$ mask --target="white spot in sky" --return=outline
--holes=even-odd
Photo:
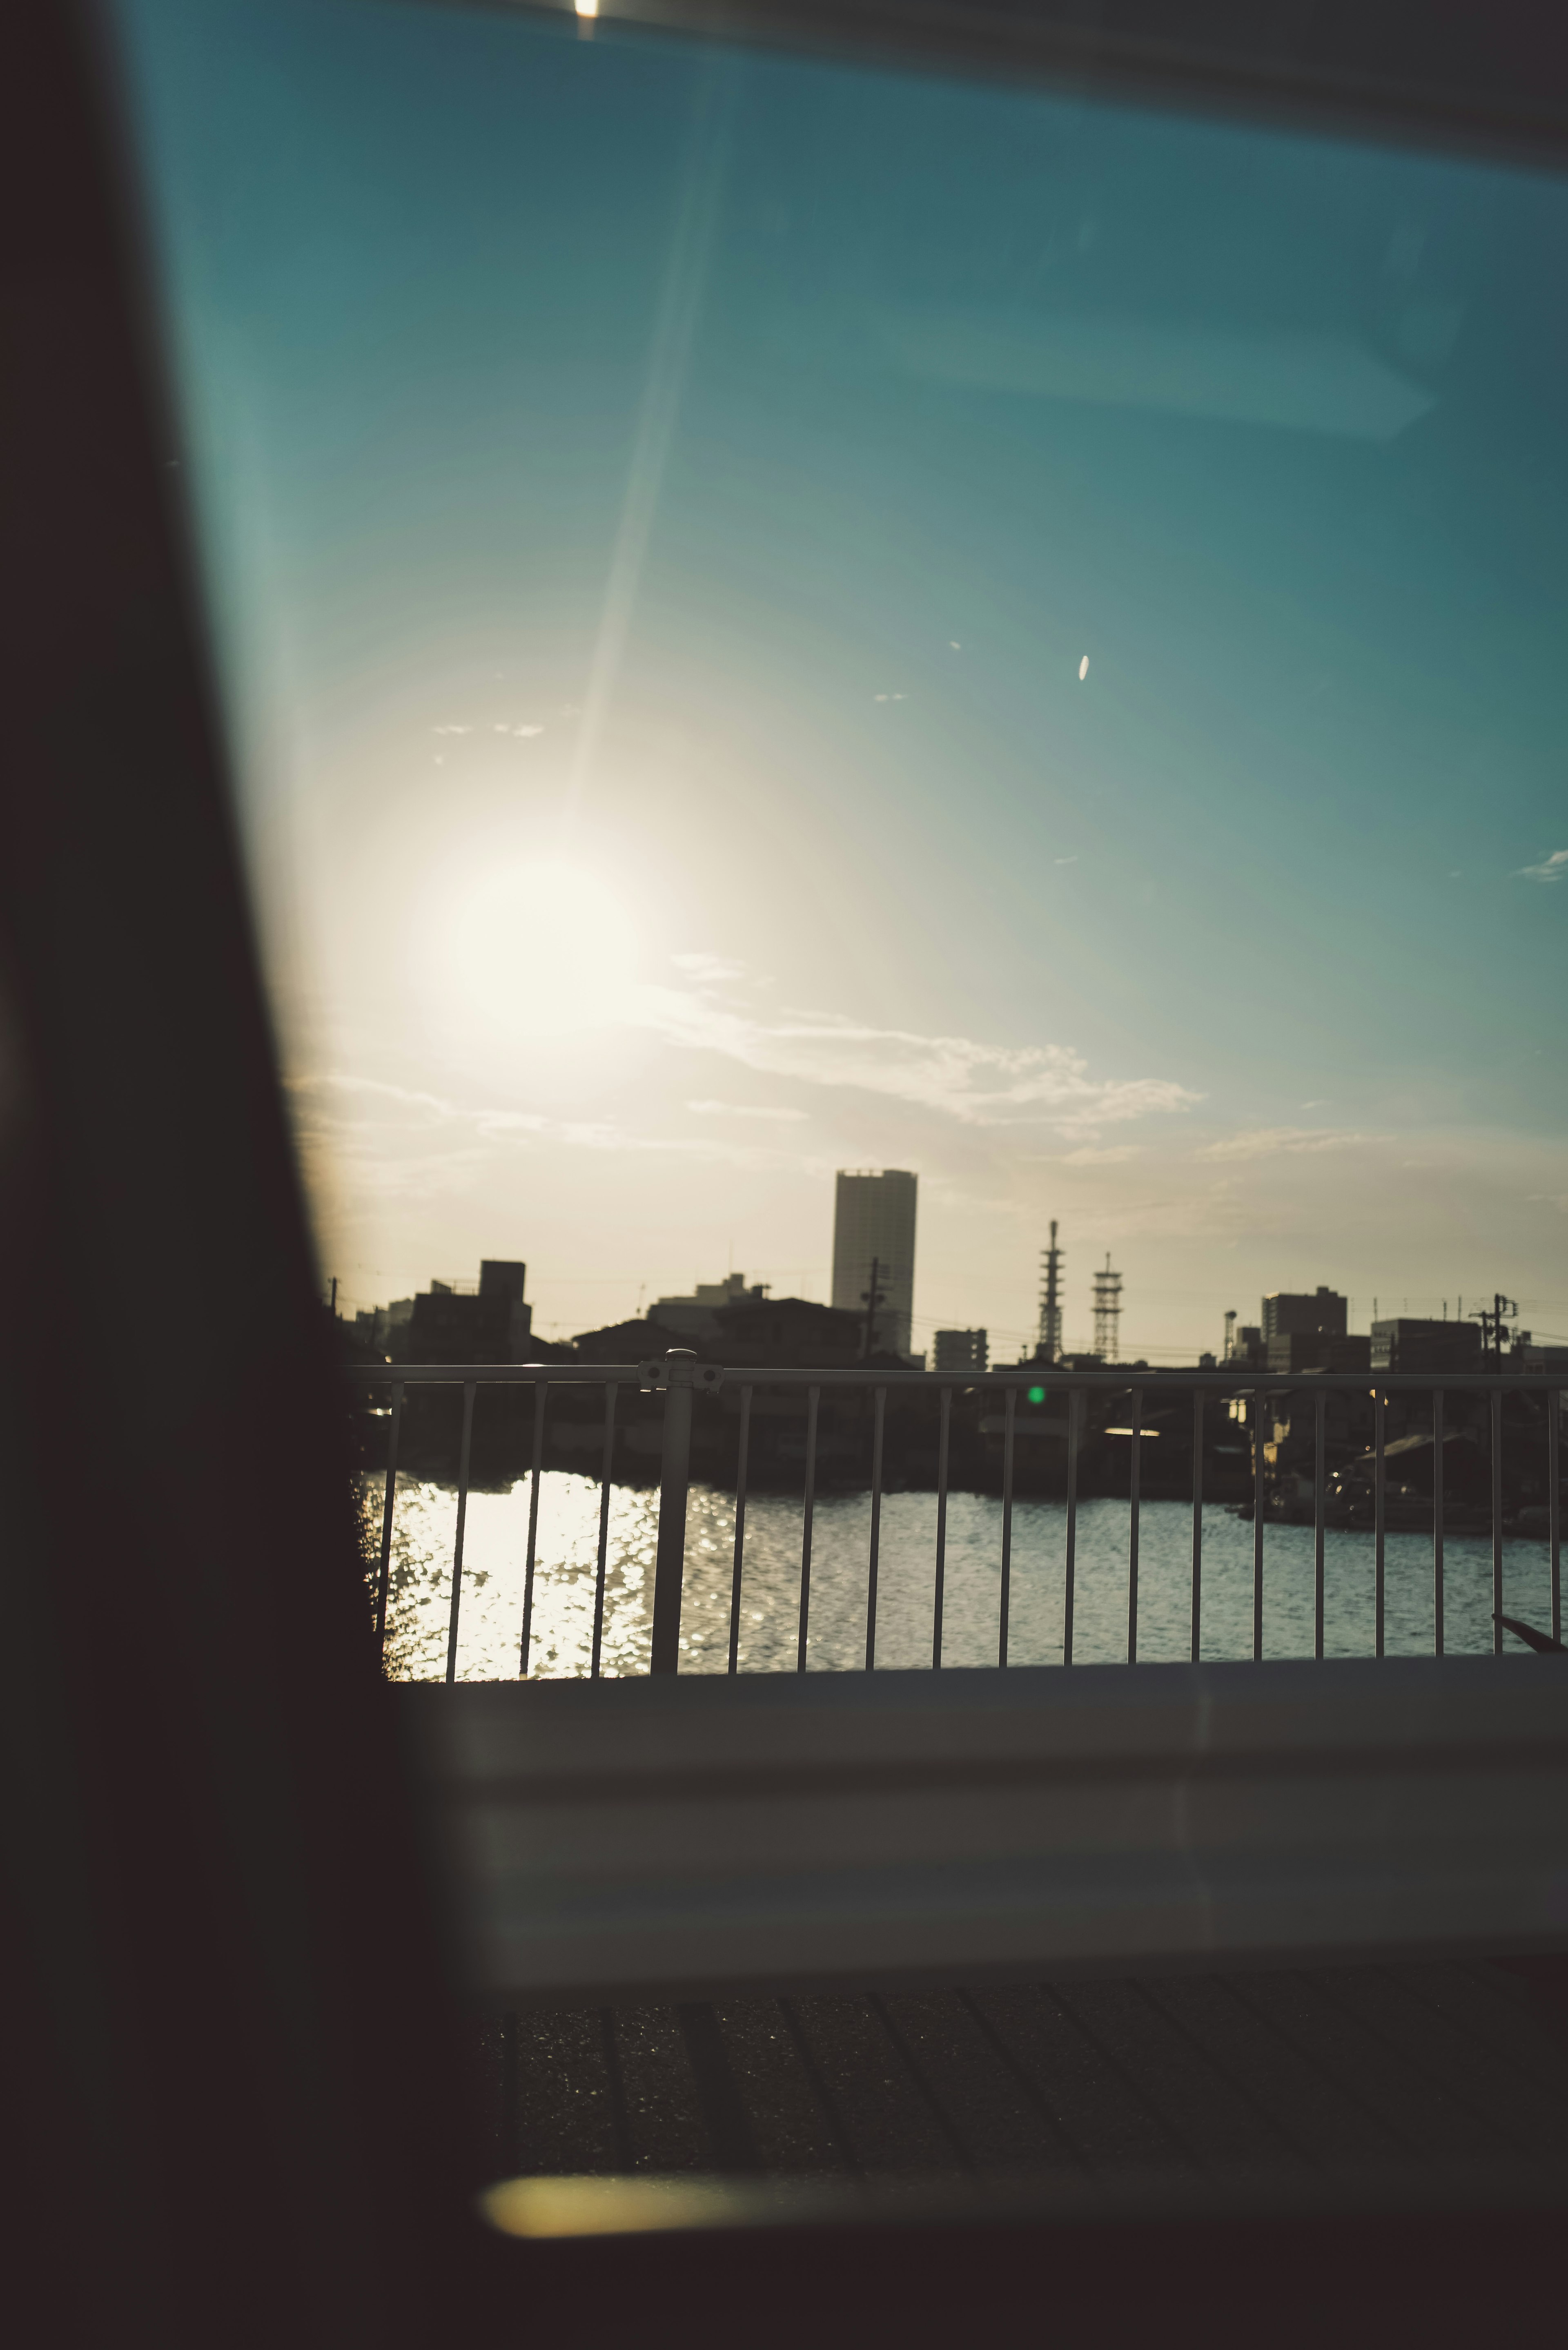
[[[955,650],[961,650],[961,646],[958,640],[950,640],[950,649]]]
[[[1085,653],[1081,659],[1078,670],[1078,675],[1080,681],[1085,681],[1089,668],[1089,658]]]
[[[1077,854],[1069,857],[1054,859],[1054,864],[1059,867],[1071,865],[1078,861]]]

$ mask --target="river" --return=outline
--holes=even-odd
[[[547,1471],[542,1478],[530,1676],[578,1678],[589,1670],[599,1509],[597,1482],[568,1471]],[[400,1679],[440,1679],[445,1671],[457,1498],[453,1486],[399,1474],[389,1616],[388,1667]],[[528,1507],[526,1478],[503,1491],[470,1491],[457,1661],[460,1680],[509,1679],[518,1674]],[[793,1670],[796,1661],[803,1513],[799,1500],[763,1493],[748,1503],[738,1668],[746,1673]],[[855,1670],[864,1664],[870,1497],[863,1494],[821,1499],[815,1509],[808,1667]],[[936,1503],[932,1492],[898,1492],[883,1498],[877,1648],[878,1668],[931,1664]],[[949,1497],[943,1663],[981,1667],[996,1663],[1002,1511],[998,1499],[964,1493]],[[631,1487],[612,1492],[601,1669],[611,1676],[645,1674],[649,1664],[658,1492]],[[1060,1663],[1063,1639],[1065,1504],[1057,1500],[1014,1503],[1010,1662]],[[733,1549],[733,1497],[699,1485],[690,1497],[681,1669],[722,1673],[726,1668]],[[1078,1505],[1074,1658],[1084,1664],[1126,1658],[1128,1504],[1097,1498]],[[1149,1502],[1140,1511],[1139,1660],[1181,1659],[1189,1653],[1191,1510],[1185,1502]],[[1202,1653],[1206,1659],[1246,1658],[1251,1651],[1253,1527],[1217,1504],[1203,1514]],[[1271,1658],[1311,1656],[1314,1616],[1313,1529],[1270,1523],[1265,1535],[1264,1653]],[[1325,1544],[1325,1648],[1330,1655],[1370,1655],[1374,1645],[1374,1544],[1371,1533],[1329,1529]],[[1390,1653],[1430,1653],[1434,1627],[1430,1535],[1400,1532],[1386,1535],[1386,1647]],[[1445,1545],[1446,1647],[1454,1651],[1491,1648],[1490,1540],[1464,1535]],[[1505,1547],[1505,1610],[1541,1627],[1551,1623],[1547,1544],[1511,1537]],[[379,1527],[382,1481],[367,1475],[364,1503]]]

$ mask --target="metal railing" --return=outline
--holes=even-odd
[[[1445,1398],[1453,1392],[1487,1399],[1494,1651],[1503,1652],[1503,1399],[1510,1394],[1544,1399],[1546,1515],[1552,1644],[1561,1643],[1561,1376],[1505,1370],[1429,1373],[1171,1371],[1080,1371],[1038,1364],[961,1376],[888,1369],[732,1368],[703,1363],[689,1349],[637,1364],[358,1365],[348,1367],[354,1384],[392,1391],[375,1616],[378,1642],[385,1648],[396,1494],[405,1391],[411,1386],[461,1387],[462,1399],[445,1680],[455,1682],[475,1398],[480,1385],[535,1388],[519,1677],[528,1675],[547,1403],[551,1390],[602,1386],[605,1402],[590,1677],[600,1676],[618,1394],[623,1387],[664,1394],[650,1664],[654,1675],[678,1672],[694,1399],[728,1388],[740,1395],[728,1672],[738,1671],[753,1402],[757,1388],[805,1392],[806,1415],[796,1670],[806,1671],[821,1399],[826,1392],[870,1391],[873,1410],[864,1669],[875,1669],[888,1397],[934,1394],[938,1407],[932,1669],[941,1668],[953,1396],[999,1390],[1004,1396],[997,1667],[1007,1668],[1019,1394],[1045,1389],[1067,1396],[1062,1662],[1072,1666],[1079,1479],[1085,1399],[1098,1394],[1127,1399],[1129,1425],[1127,1662],[1137,1661],[1139,1533],[1145,1414],[1158,1398],[1190,1396],[1192,1438],[1190,1655],[1201,1659],[1205,1420],[1210,1403],[1245,1400],[1252,1412],[1252,1660],[1263,1659],[1266,1503],[1264,1413],[1273,1397],[1312,1396],[1314,1658],[1324,1658],[1328,1399],[1336,1393],[1371,1400],[1375,1655],[1385,1655],[1387,1497],[1386,1414],[1390,1397],[1424,1396],[1431,1399],[1434,1653],[1444,1654]]]

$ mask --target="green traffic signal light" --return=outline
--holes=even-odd
[[[1028,1388],[1026,1399],[1031,1405],[1036,1405],[1044,1402],[1045,1399],[1045,1388],[1037,1386]]]

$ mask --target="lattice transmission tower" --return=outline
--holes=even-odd
[[[1054,1363],[1061,1358],[1063,1314],[1061,1299],[1061,1265],[1064,1253],[1057,1245],[1057,1222],[1054,1219],[1050,1224],[1050,1246],[1040,1253],[1043,1279],[1040,1299],[1038,1357]]]
[[[1122,1274],[1112,1270],[1110,1254],[1107,1251],[1105,1268],[1094,1274],[1094,1352],[1109,1364],[1119,1360],[1119,1322],[1121,1311]]]

